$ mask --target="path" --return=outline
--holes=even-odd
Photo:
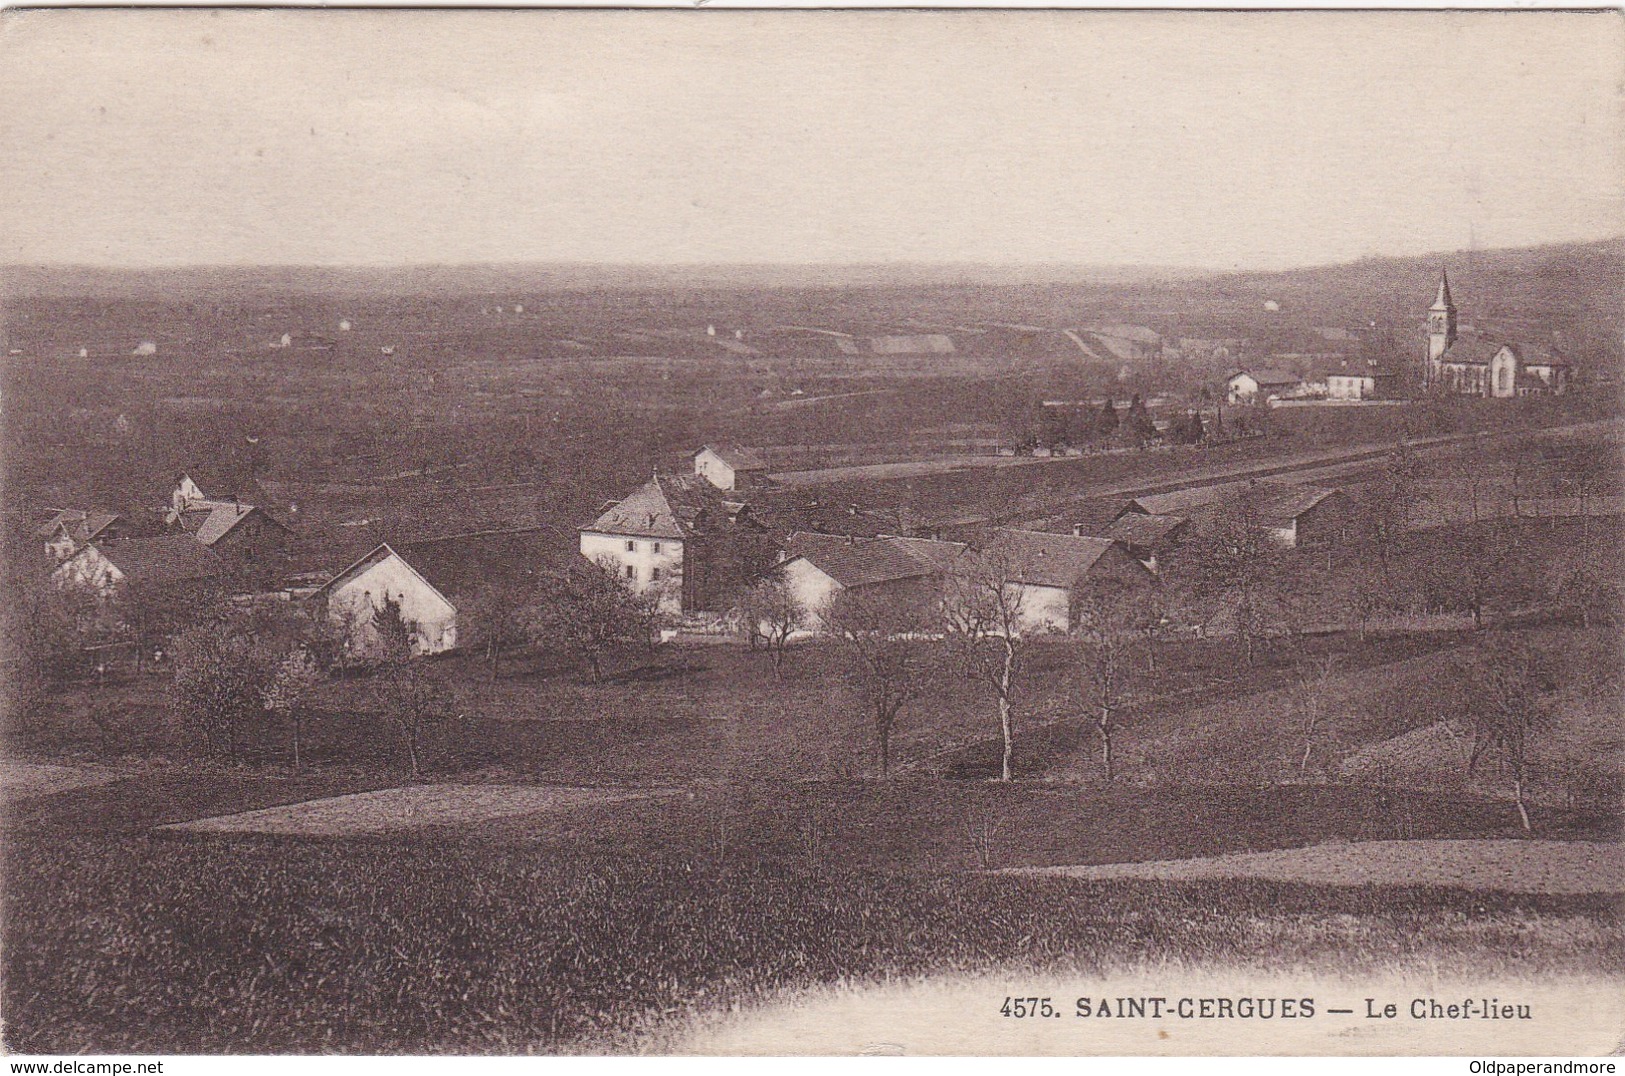
[[[303,836],[340,836],[394,832],[428,826],[469,824],[522,815],[568,810],[668,797],[679,793],[670,789],[633,789],[538,786],[433,784],[409,786],[345,795],[161,826],[162,830],[192,833],[249,833]]]
[[[1173,881],[1220,879],[1252,879],[1322,885],[1425,885],[1540,894],[1625,893],[1625,845],[1602,842],[1535,840],[1413,840],[1323,844],[1302,848],[1191,859],[1084,866],[1017,868],[1004,873],[1059,876],[1088,880],[1143,879]]]

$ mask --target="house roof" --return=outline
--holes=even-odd
[[[55,535],[59,529],[67,529],[71,532],[75,525],[84,523],[89,516],[85,511],[70,509],[63,509],[55,512],[50,519],[34,529],[35,536],[41,539],[49,539]]]
[[[237,503],[212,503],[209,508],[207,514],[193,534],[194,539],[211,547],[251,514],[257,510],[254,506]]]
[[[717,489],[698,475],[661,475],[657,474],[631,495],[609,507],[583,530],[632,537],[683,539],[693,534],[696,526],[704,526],[708,515],[720,518],[732,516]]]
[[[988,550],[1005,558],[1012,581],[1030,585],[1069,588],[1104,556],[1115,544],[1112,539],[1013,529],[999,529],[987,546]]]
[[[1151,515],[1132,512],[1119,517],[1102,532],[1101,537],[1136,546],[1151,546],[1163,540],[1188,522],[1186,517],[1174,515]]]
[[[1370,366],[1350,364],[1347,368],[1333,368],[1326,371],[1326,377],[1347,377],[1379,379],[1397,376],[1395,371]]]
[[[419,540],[401,544],[397,552],[422,576],[444,595],[458,595],[470,593],[485,584],[511,585],[532,579],[558,561],[558,537],[552,528],[532,527],[472,532]]]
[[[92,540],[121,518],[117,514],[105,512],[88,512],[66,508],[55,513],[50,520],[35,529],[34,534],[41,539],[50,539],[61,530],[76,542],[81,544]]]
[[[1161,493],[1142,495],[1131,500],[1126,507],[1125,514],[1133,514],[1133,510],[1138,509],[1146,515],[1176,515],[1213,504],[1247,487],[1248,483],[1243,480],[1193,487]]]
[[[167,585],[216,578],[222,574],[222,565],[218,556],[189,535],[172,535],[145,539],[127,539],[87,545],[115,566],[127,579],[144,584]]]
[[[1285,488],[1268,496],[1260,507],[1260,514],[1266,522],[1286,523],[1296,519],[1340,491],[1339,490],[1311,486],[1297,486]]]
[[[940,575],[966,547],[957,543],[891,537],[855,538],[803,532],[791,535],[786,544],[786,560],[805,559],[845,588]]]
[[[765,471],[769,469],[769,465],[760,455],[749,449],[730,443],[715,443],[706,445],[692,454],[696,456],[708,449],[735,471]]]
[[[393,556],[401,560],[406,567],[432,591],[450,606],[456,607],[445,594],[407,559],[385,542],[374,547],[371,551],[333,575],[330,579],[313,593],[318,594],[334,589],[345,581],[355,577],[373,566]]]

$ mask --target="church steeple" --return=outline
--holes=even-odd
[[[1451,295],[1447,270],[1442,267],[1436,299],[1428,313],[1427,322],[1428,344],[1428,360],[1424,375],[1426,381],[1430,383],[1438,376],[1438,364],[1457,339],[1457,310]]]
[[[1447,270],[1441,267],[1441,274],[1437,297],[1431,309],[1432,311],[1447,312],[1454,316],[1455,309],[1450,290]]]

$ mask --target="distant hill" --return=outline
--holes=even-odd
[[[1066,265],[943,265],[900,263],[848,265],[667,265],[517,264],[377,267],[239,266],[133,269],[70,265],[0,266],[0,293],[23,296],[95,295],[109,297],[138,297],[206,289],[215,294],[409,294],[426,295],[535,293],[541,291],[639,290],[644,291],[702,289],[719,291],[757,289],[1005,287],[1027,285],[1129,285],[1197,279],[1214,275],[1209,271],[1177,267]]]
[[[1442,267],[1449,270],[1454,296],[1466,319],[1488,308],[1504,316],[1533,315],[1551,317],[1598,316],[1617,321],[1625,304],[1625,236],[1596,242],[1556,244],[1527,248],[1445,252],[1413,257],[1372,257],[1350,263],[1263,273],[1234,273],[1192,284],[1181,290],[1197,295],[1255,296],[1260,304],[1271,298],[1279,303],[1284,313],[1333,314],[1356,308],[1403,311],[1415,316],[1421,295],[1430,303]]]

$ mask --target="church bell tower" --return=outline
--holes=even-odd
[[[1440,361],[1457,338],[1457,309],[1452,299],[1447,272],[1442,269],[1437,296],[1428,313],[1427,329],[1428,335],[1428,351],[1425,378],[1430,385],[1437,376]]]

